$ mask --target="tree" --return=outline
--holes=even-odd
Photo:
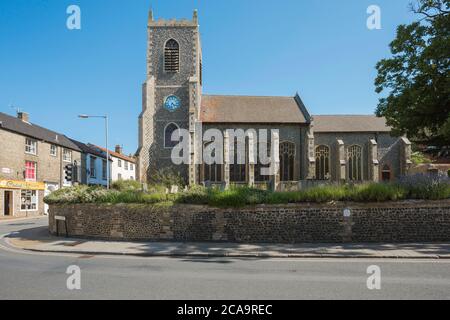
[[[396,39],[390,44],[391,58],[382,60],[375,65],[378,73],[375,83],[377,94],[388,90],[388,95],[380,99],[376,113],[377,115],[386,117],[388,125],[392,126],[396,134],[405,134],[417,141],[446,145],[450,144],[450,0],[418,0],[415,4],[411,4],[411,10],[421,17],[418,21],[408,25],[400,25],[397,29]]]

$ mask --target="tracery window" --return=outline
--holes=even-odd
[[[319,180],[329,180],[330,178],[330,150],[329,146],[321,145],[316,148],[316,179]]]

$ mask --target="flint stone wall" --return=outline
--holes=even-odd
[[[175,241],[194,242],[224,241],[243,243],[290,243],[325,242],[341,243],[350,242],[427,242],[450,241],[450,200],[444,201],[410,201],[390,203],[338,203],[322,205],[316,204],[302,204],[275,206],[270,205],[235,209],[221,209],[204,206],[182,205],[164,208],[141,205],[103,205],[87,204],[65,205],[51,205],[49,215],[49,228],[51,234],[56,234],[55,216],[65,216],[69,236],[74,237],[121,240]],[[59,220],[58,225],[60,234],[65,234],[65,223]],[[350,209],[351,216],[344,216],[344,209]]]

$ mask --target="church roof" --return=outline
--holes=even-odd
[[[234,96],[212,95],[202,95],[200,120],[205,123],[264,123],[299,124],[305,124],[309,123],[309,114],[298,95],[295,97],[275,97],[253,96]]]
[[[314,132],[334,132],[382,132],[389,132],[393,129],[387,125],[385,117],[378,117],[374,115],[320,115],[316,116],[313,116],[314,122]]]

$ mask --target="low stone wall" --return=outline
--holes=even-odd
[[[238,209],[220,209],[203,206],[180,205],[168,208],[155,207],[146,205],[98,205],[88,204],[66,205],[50,205],[49,226],[51,234],[56,234],[55,216],[65,216],[69,236],[104,239],[126,240],[173,241],[223,241],[253,243],[260,243],[345,242],[427,242],[450,241],[450,200],[445,201],[410,201],[390,203],[339,203],[322,205],[316,204],[302,204],[275,206],[261,206]],[[64,222],[58,221],[60,234],[65,234]]]

